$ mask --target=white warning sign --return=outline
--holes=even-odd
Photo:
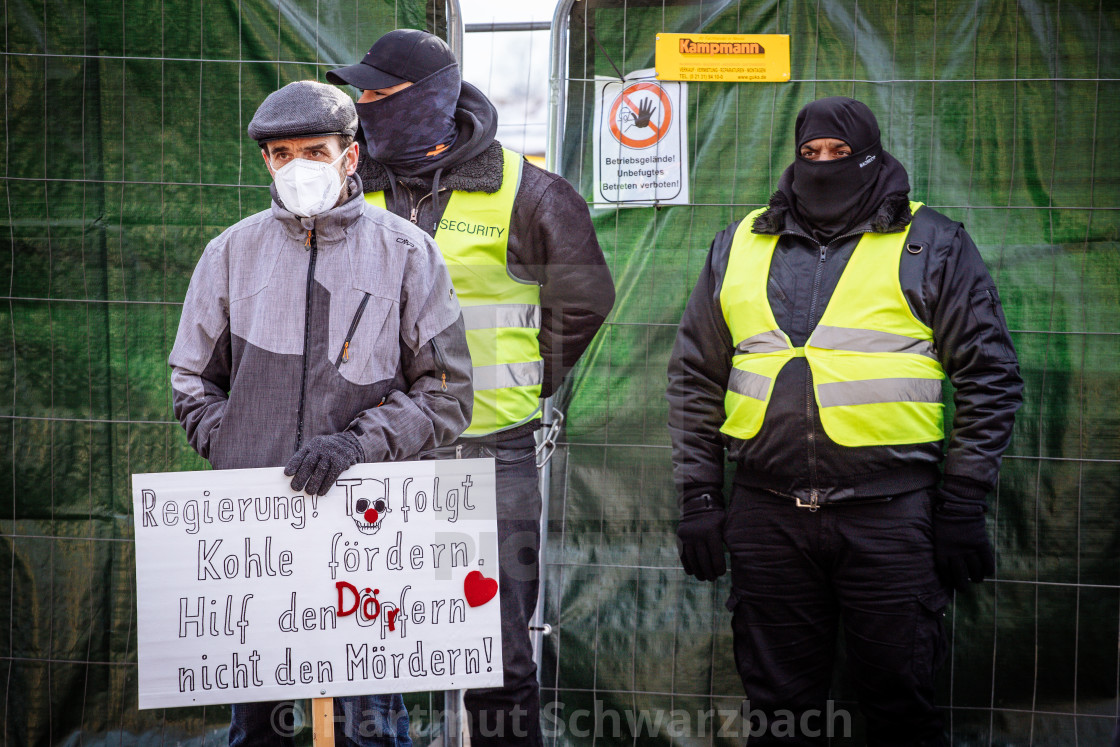
[[[659,204],[688,204],[689,198],[686,112],[688,84],[677,82],[663,82],[655,79],[653,69],[632,72],[624,81],[603,78],[596,81],[594,153],[594,201],[597,205],[644,206]]]

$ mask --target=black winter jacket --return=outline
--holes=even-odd
[[[544,364],[543,398],[551,395],[579,359],[614,305],[614,284],[594,231],[586,202],[565,179],[525,161],[515,201],[508,242],[507,264],[516,278],[541,285],[541,330],[538,337]],[[501,188],[503,171],[502,147],[495,140],[478,155],[446,169],[440,175],[438,202],[431,197],[432,177],[399,177],[395,196],[385,168],[362,154],[358,169],[366,192],[385,191],[388,210],[414,222],[432,236],[454,190],[493,193]],[[539,420],[495,435],[496,439],[507,441],[539,427]]]
[[[943,473],[988,491],[994,484],[1021,397],[1022,382],[996,288],[976,248],[962,225],[925,206],[912,217],[906,200],[888,197],[876,217],[821,247],[793,221],[780,191],[753,224],[754,233],[780,235],[769,272],[768,297],[778,324],[796,347],[804,344],[816,326],[861,235],[868,231],[898,232],[914,221],[906,242],[922,249],[903,253],[899,270],[902,289],[914,315],[933,330],[935,350],[955,390],[955,409],[944,455],[942,442],[884,447],[844,447],[830,440],[822,429],[806,358],[793,358],[779,373],[760,433],[749,441],[726,437],[719,430],[725,419],[724,400],[734,346],[718,300],[737,221],[716,236],[681,321],[670,362],[668,393],[675,483],[681,500],[706,492],[719,497],[724,480],[724,449],[736,466],[735,483],[820,503],[890,495],[935,485],[939,478],[938,466],[944,457]]]

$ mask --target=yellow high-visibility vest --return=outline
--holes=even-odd
[[[943,439],[942,368],[936,356],[931,329],[914,316],[902,291],[898,270],[909,230],[889,234],[867,233],[859,240],[817,326],[803,347],[794,347],[777,324],[766,293],[770,267],[778,236],[753,234],[751,227],[760,210],[747,215],[735,232],[720,297],[721,307],[735,346],[725,398],[726,420],[720,431],[739,439],[751,439],[759,433],[778,373],[791,358],[806,357],[813,378],[815,397],[824,431],[831,440],[845,446],[879,446],[933,442]],[[914,215],[923,204],[911,202]]]
[[[453,191],[434,236],[446,263],[463,312],[467,341],[473,364],[474,403],[472,421],[463,436],[478,437],[514,427],[540,417],[540,396],[544,368],[538,340],[541,321],[540,285],[515,279],[507,269],[507,248],[514,201],[521,179],[522,155],[504,149],[502,187],[495,193]],[[384,209],[387,205],[383,191],[365,194],[366,202]]]

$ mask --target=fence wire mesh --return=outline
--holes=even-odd
[[[879,117],[885,148],[906,164],[916,198],[966,224],[1000,289],[1028,388],[989,514],[998,556],[995,579],[954,600],[946,621],[952,644],[938,690],[954,744],[1102,744],[1117,718],[1120,611],[1120,519],[1114,503],[1120,487],[1118,282],[1118,166],[1106,152],[1119,133],[1120,10],[1101,1],[1031,3],[997,0],[909,4],[888,0],[792,2],[590,0],[569,4],[561,172],[592,199],[595,80],[653,67],[657,32],[790,34],[792,80],[775,84],[690,83],[687,114],[691,188],[690,205],[595,210],[596,226],[616,280],[619,300],[604,330],[561,396],[567,411],[566,436],[553,470],[545,618],[557,628],[546,644],[544,680],[554,722],[549,744],[736,744],[747,729],[707,715],[740,706],[742,691],[732,657],[727,577],[712,586],[685,577],[676,557],[665,387],[668,356],[683,308],[714,234],[767,200],[794,154],[793,125],[799,107],[820,96],[848,95],[868,103]],[[833,690],[837,708],[857,712],[850,685],[838,675]],[[858,716],[850,739],[832,743],[863,743]]]
[[[164,1],[36,0],[4,3],[4,109],[0,221],[8,249],[0,254],[0,377],[4,394],[0,409],[0,565],[0,620],[7,620],[7,635],[0,634],[1,743],[13,745],[177,743],[225,743],[229,707],[138,711],[131,473],[205,468],[188,446],[172,413],[167,360],[191,270],[206,243],[226,227],[269,206],[268,175],[244,130],[265,95],[294,79],[323,79],[329,68],[361,58],[374,38],[395,27],[416,27],[447,35],[445,2],[390,0],[319,3],[314,0]],[[429,697],[414,696],[410,703],[432,710]]]
[[[704,712],[738,709],[742,693],[731,655],[726,582],[705,586],[684,577],[676,557],[664,394],[667,357],[683,307],[714,233],[766,200],[792,153],[792,120],[803,103],[823,95],[847,94],[868,102],[880,117],[886,148],[907,165],[917,198],[965,223],[999,284],[1027,383],[1027,396],[991,508],[998,563],[995,580],[956,600],[947,619],[953,645],[938,690],[955,744],[1101,745],[1116,719],[1120,666],[1120,415],[1119,165],[1109,150],[1120,134],[1120,10],[1104,0],[943,0],[914,6],[894,0],[737,1],[582,0],[570,12],[562,173],[590,198],[594,79],[652,66],[656,32],[790,33],[793,80],[787,84],[692,84],[688,110],[692,203],[684,206],[595,211],[596,226],[619,287],[615,313],[558,398],[568,413],[566,437],[553,464],[545,617],[555,632],[546,638],[542,679],[548,744],[734,744]],[[4,5],[3,227],[10,250],[0,254],[0,381],[0,485],[11,486],[0,510],[0,618],[3,741],[8,744],[224,743],[228,708],[136,711],[135,602],[129,477],[131,473],[203,468],[171,414],[166,359],[191,271],[205,243],[227,226],[267,205],[267,176],[244,129],[261,99],[280,85],[358,58],[378,34],[401,25],[445,31],[443,4],[431,0],[362,2],[166,0],[162,3],[41,0]],[[417,743],[439,739],[430,717],[419,718]],[[838,705],[853,708],[851,688],[836,679]],[[434,698],[416,695],[406,701],[430,716]]]

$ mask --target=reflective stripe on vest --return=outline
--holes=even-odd
[[[446,263],[462,309],[473,370],[474,401],[472,421],[463,436],[483,436],[540,418],[540,394],[544,368],[538,341],[541,319],[539,284],[521,282],[510,275],[507,266],[507,246],[514,201],[521,179],[522,155],[504,149],[502,187],[495,193],[453,191],[434,236]],[[383,209],[387,205],[383,191],[365,194],[366,202]]]
[[[756,436],[761,428],[777,374],[791,358],[806,357],[811,373],[822,426],[830,439],[843,446],[876,446],[931,442],[943,439],[942,369],[935,354],[931,329],[914,316],[902,291],[898,270],[909,230],[890,234],[864,233],[851,256],[821,318],[804,347],[795,348],[777,324],[766,293],[777,236],[753,234],[751,227],[762,209],[749,214],[736,230],[719,299],[735,346],[725,400],[726,420],[720,431],[742,440]],[[910,209],[916,214],[922,203],[913,202]]]

